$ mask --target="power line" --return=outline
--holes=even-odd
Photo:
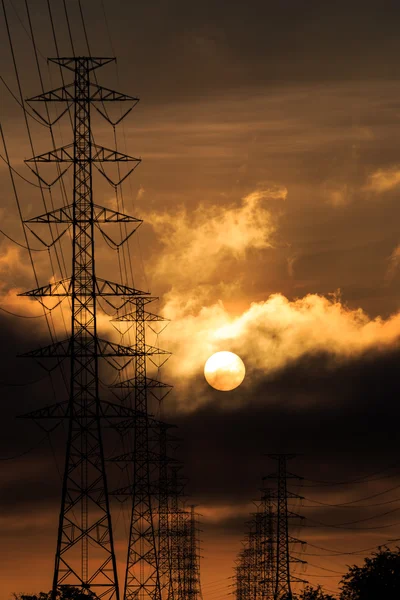
[[[25,25],[16,8],[12,0],[8,0],[16,15],[18,20],[29,39],[32,39],[31,35],[27,29],[26,29]],[[38,51],[41,57],[45,60],[46,60],[46,58],[39,48]]]
[[[385,545],[385,543],[371,547],[366,548],[353,551],[345,551],[328,548],[313,544],[311,542],[307,542],[307,546],[310,547],[331,553],[330,555],[321,555],[321,557],[328,556],[336,556],[353,555],[365,553],[374,550],[378,549]]]
[[[2,76],[0,74],[0,79],[1,81],[12,97],[17,103],[29,116],[31,118],[35,121],[42,126],[48,126],[47,124],[40,120],[29,112],[23,104],[17,97],[13,92],[10,87]]]
[[[382,479],[400,476],[400,474],[398,473],[386,476],[381,478],[371,479],[373,477],[394,468],[399,468],[400,463],[398,462],[385,468],[374,472],[368,475],[356,478],[349,480],[335,481],[319,480],[315,479],[303,478],[304,482],[305,480],[317,485],[306,485],[303,487],[327,487],[341,485],[350,485],[358,483],[366,483],[370,481],[377,481]]]
[[[26,450],[21,452],[18,454],[8,457],[0,457],[0,461],[4,461],[15,460],[27,455],[39,447],[47,438],[47,432],[46,434],[38,443]]]
[[[36,184],[33,182],[29,180],[22,175],[7,161],[5,157],[3,157],[0,153],[0,158],[16,175],[29,184],[34,187],[39,188],[40,188],[40,185]]]

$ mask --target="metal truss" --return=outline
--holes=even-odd
[[[93,282],[96,294],[97,297],[108,296],[123,296],[127,297],[144,295],[147,293],[134,288],[95,277]],[[61,297],[71,296],[73,285],[73,278],[68,278],[30,291],[19,294],[20,296],[37,297],[56,296]],[[92,295],[89,289],[83,289],[81,296],[83,297]]]
[[[102,430],[103,419],[132,419],[146,423],[150,416],[110,403],[102,402],[99,397],[99,357],[135,357],[140,364],[145,354],[155,354],[159,349],[141,346],[127,347],[99,339],[97,333],[97,297],[103,296],[145,297],[145,293],[124,285],[96,278],[95,269],[95,245],[94,228],[100,223],[128,223],[135,229],[142,223],[139,219],[93,204],[92,169],[96,162],[134,163],[130,173],[141,160],[93,143],[91,127],[91,108],[100,103],[122,101],[131,105],[121,118],[137,103],[137,98],[115,92],[90,81],[90,72],[115,60],[103,57],[68,57],[49,60],[71,71],[74,75],[73,83],[32,98],[28,102],[64,102],[69,107],[74,106],[74,138],[71,144],[33,157],[25,162],[35,165],[34,173],[39,177],[37,166],[42,163],[70,163],[73,167],[73,202],[69,205],[31,219],[27,223],[66,223],[72,228],[72,270],[70,279],[46,285],[25,294],[32,297],[55,296],[67,296],[71,298],[71,334],[68,339],[22,355],[37,358],[70,357],[70,389],[68,402],[46,407],[28,415],[35,419],[67,419],[68,433],[52,592],[52,600],[56,600],[59,588],[78,587],[84,596],[92,596],[106,600],[119,600],[119,592],[104,454]]]
[[[96,344],[92,345],[91,335],[80,337],[75,334],[72,338],[56,342],[47,346],[17,355],[22,358],[64,358],[71,357],[72,359],[77,358],[93,357],[97,358],[102,357],[131,357],[152,356],[160,354],[171,354],[166,351],[162,351],[156,347],[146,345],[144,348],[138,345],[130,346],[125,346],[105,340],[96,337]]]
[[[125,425],[133,427],[133,451],[115,459],[131,462],[133,467],[133,485],[126,490],[119,490],[115,493],[127,492],[132,495],[132,503],[124,593],[124,600],[138,599],[143,600],[163,600],[163,590],[169,588],[166,578],[169,570],[168,539],[165,529],[168,525],[168,501],[166,497],[168,486],[166,481],[169,461],[166,454],[167,432],[169,426],[160,424],[159,435],[154,438],[154,430],[148,416],[148,390],[164,389],[165,385],[147,377],[147,358],[151,358],[150,348],[146,343],[146,315],[145,306],[157,298],[138,296],[131,300],[135,308],[132,313],[118,317],[115,321],[134,321],[136,325],[136,355],[134,378],[120,383],[118,387],[132,391],[134,396],[134,408],[139,416]],[[158,350],[158,354],[170,355],[164,351]],[[154,315],[154,320],[164,320]]]
[[[187,558],[190,554],[190,514],[185,508],[183,503],[185,479],[179,473],[181,467],[177,465],[171,468],[170,472],[171,490],[169,514],[170,521],[169,534],[170,539],[169,545],[171,572],[171,585],[169,597],[174,600],[186,600],[188,588],[187,567]]]
[[[75,164],[76,160],[75,155],[75,144],[71,144],[49,151],[26,160],[25,163],[44,163],[55,162],[57,163],[70,162]],[[140,163],[142,159],[138,159],[112,149],[107,148],[91,143],[91,153],[90,162],[135,162]]]
[[[244,547],[237,560],[235,584],[236,600],[273,600],[274,554],[273,548],[274,540],[274,525],[275,521],[272,509],[272,504],[267,489],[258,505],[258,512],[253,513],[253,518],[247,522],[248,532],[243,543]]]
[[[268,456],[278,462],[278,471],[263,478],[265,480],[275,480],[278,488],[274,491],[269,491],[269,498],[275,504],[276,525],[275,565],[276,569],[274,580],[274,591],[273,600],[292,600],[293,596],[291,588],[291,582],[307,583],[304,580],[291,576],[290,569],[290,564],[295,562],[301,564],[306,564],[301,559],[295,558],[290,555],[289,546],[291,542],[305,543],[294,538],[289,535],[289,519],[304,519],[299,515],[294,513],[288,509],[288,499],[302,498],[300,496],[287,490],[287,479],[300,479],[302,478],[287,471],[287,460],[292,458],[296,455],[290,454],[269,454]]]
[[[197,521],[198,517],[195,511],[195,507],[193,504],[190,508],[190,516],[188,524],[189,551],[184,560],[184,583],[185,597],[189,600],[200,600],[202,597],[200,582],[200,543],[199,541]]]
[[[44,214],[24,221],[26,223],[44,223],[48,224],[57,223],[59,224],[64,223],[72,224],[74,218],[78,221],[84,221],[87,217],[84,211],[80,215],[76,210],[74,216],[74,207],[72,204],[67,206],[59,208]],[[143,221],[132,216],[115,211],[109,208],[93,204],[93,218],[96,223],[130,223],[137,224],[138,227]]]

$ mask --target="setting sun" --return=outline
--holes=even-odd
[[[209,385],[220,391],[229,391],[238,387],[244,379],[245,375],[245,367],[243,362],[239,356],[231,352],[225,351],[214,353],[207,361],[204,368],[204,374]]]

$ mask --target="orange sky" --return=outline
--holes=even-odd
[[[124,209],[145,221],[130,242],[133,271],[126,282],[161,297],[156,310],[172,320],[158,341],[174,355],[163,369],[164,379],[175,386],[163,407],[170,420],[180,425],[190,497],[203,515],[202,574],[205,600],[223,600],[231,590],[234,559],[263,476],[273,469],[263,454],[288,449],[300,455],[292,469],[310,480],[349,481],[384,469],[398,460],[396,437],[400,319],[398,310],[400,238],[398,230],[400,175],[398,154],[399,108],[397,6],[391,2],[339,2],[329,7],[313,0],[301,8],[290,1],[233,3],[227,14],[224,2],[204,2],[189,9],[181,0],[134,7],[121,0],[105,3],[107,22],[94,0],[87,0],[85,11],[93,54],[118,54],[118,68],[108,66],[99,76],[100,83],[142,98],[117,134],[119,149],[144,160],[123,188]],[[60,488],[52,451],[33,424],[13,419],[51,397],[47,380],[31,386],[3,386],[4,415],[0,457],[18,455],[34,445],[36,449],[14,461],[1,462],[0,591],[5,598],[13,591],[36,591],[50,587]],[[333,525],[380,515],[397,507],[396,491],[396,469],[360,484],[319,488],[304,481],[302,514]],[[39,367],[16,359],[15,354],[49,342],[41,319],[20,319],[2,313],[2,383],[36,381],[44,375]],[[395,512],[350,529],[305,525],[297,535],[318,546],[351,551],[382,544],[400,535]],[[0,308],[30,317],[40,315],[40,307],[16,293],[36,287],[25,251],[3,236],[0,240]],[[1,96],[0,117],[13,167],[30,180],[34,179],[22,161],[32,155],[21,109],[3,86]],[[14,0],[14,10],[7,4],[24,97],[40,92],[22,0]],[[246,365],[246,380],[237,390],[222,393],[207,387],[202,372],[207,357],[221,349],[238,353]],[[325,569],[341,572],[361,556],[324,557],[324,552],[310,547],[306,578],[335,591],[340,576]],[[60,85],[58,69],[48,68],[42,58],[55,54],[44,0],[30,1],[46,89]],[[7,170],[0,163],[1,230],[20,242],[24,240]],[[45,212],[39,191],[16,177],[24,218]],[[97,236],[98,275],[118,280],[117,255]],[[41,285],[62,277],[53,249],[51,266],[47,252],[33,253]],[[0,38],[3,77],[15,94],[17,87],[3,21]],[[94,179],[96,203],[116,208],[122,201],[97,173]],[[61,55],[71,53],[61,1],[56,0],[54,14]],[[68,4],[77,53],[85,52],[84,37],[75,1]],[[366,508],[309,508],[319,502],[334,504],[383,493]],[[114,146],[112,131],[97,115],[93,120],[97,143]],[[47,130],[31,122],[36,154],[52,147]],[[123,569],[124,517],[114,505],[119,556]],[[63,304],[54,310],[52,327],[62,333],[69,309]],[[99,329],[104,336],[120,339],[105,312],[99,312]],[[67,119],[54,128],[58,146],[72,139]],[[61,204],[61,187],[55,186],[46,203]],[[59,468],[63,462],[61,434],[54,442]],[[70,260],[68,233],[61,243],[67,267]],[[65,393],[55,374],[57,399]],[[29,233],[32,247],[39,248],[41,243]],[[71,174],[65,175],[67,191],[71,193]]]

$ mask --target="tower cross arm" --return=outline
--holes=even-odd
[[[90,84],[90,93],[89,100],[102,102],[113,101],[132,102],[133,104],[132,108],[139,102],[139,98],[131,96],[127,94],[121,93],[116,91],[99,85],[92,82]]]
[[[167,388],[168,389],[172,388],[172,386],[166,383],[146,377],[146,389],[163,389]],[[135,384],[136,380],[134,377],[129,379],[123,380],[113,384],[109,387],[116,388],[135,388],[136,386]]]
[[[71,280],[72,279],[68,278],[54,283],[50,283],[44,286],[25,292],[18,294],[20,296],[34,297],[34,298],[50,296],[61,296],[63,297],[71,295]]]
[[[96,278],[95,280],[97,291],[98,296],[146,296],[149,292],[142,291],[135,288],[118,283],[116,283],[100,278]]]
[[[64,358],[72,356],[85,357],[132,357],[142,355],[144,352],[138,352],[135,346],[124,346],[110,341],[97,338],[95,351],[90,343],[86,345],[82,343],[75,345],[73,353],[71,348],[75,339],[71,338],[66,340],[56,342],[47,346],[17,355],[23,358]],[[155,348],[154,354],[171,354]],[[90,339],[89,334],[86,338]]]
[[[71,204],[23,221],[26,223],[73,223],[74,221],[79,223],[86,222],[90,222],[91,218],[87,216],[84,212],[74,216],[73,211],[73,205]],[[126,214],[115,211],[107,207],[103,207],[95,204],[93,206],[93,221],[97,223],[115,223],[119,222],[132,223],[139,225],[143,222],[142,220]]]
[[[24,161],[26,163],[37,163],[60,162],[74,162],[74,144],[70,144],[63,147],[57,148],[50,151],[30,158]]]
[[[38,420],[41,419],[57,419],[70,418],[71,414],[71,406],[69,400],[48,405],[17,417],[17,418]],[[102,400],[100,403],[100,417],[107,419],[113,418],[120,419],[125,419],[129,418],[133,420],[137,418],[137,411],[127,406]]]
[[[95,281],[97,295],[102,297],[107,296],[139,296],[144,295],[147,293],[134,288],[121,284],[108,281],[97,277]],[[61,297],[71,296],[72,292],[72,279],[68,278],[57,282],[51,283],[41,287],[19,294],[21,296],[39,297],[52,296],[63,296]],[[85,289],[86,293],[80,292],[79,296],[91,296],[91,291]]]
[[[94,162],[141,162],[141,159],[136,158],[131,156],[117,151],[113,149],[110,149],[96,144],[92,144],[93,152],[91,160]]]
[[[86,71],[89,72],[108,64],[116,61],[115,57],[78,57],[65,57],[49,58],[48,61],[58,65],[62,67],[66,68],[75,73],[78,65],[84,61]]]
[[[171,356],[172,352],[161,349],[160,348],[151,346],[146,344],[142,353],[141,351],[140,354],[148,356],[157,355],[166,355]]]
[[[159,322],[170,321],[162,316],[145,311],[143,315],[139,317],[136,312],[132,312],[125,315],[122,315],[112,320],[115,321],[121,322],[132,321],[136,321],[140,320],[146,322]]]
[[[77,162],[77,160],[74,156],[74,144],[70,144],[35,156],[25,160],[25,163],[71,162]],[[129,155],[96,144],[92,144],[93,153],[90,159],[91,162],[133,162],[140,163],[141,159],[133,157]]]
[[[74,84],[73,83],[66,85],[32,97],[27,99],[26,102],[69,102],[74,101]]]
[[[114,101],[129,102],[133,103],[132,108],[139,102],[139,98],[135,97],[101,86],[96,83],[90,82],[89,87],[89,95],[88,100],[92,102],[116,102]],[[74,84],[73,83],[42,93],[25,100],[28,102],[70,102],[75,100],[74,91]]]

